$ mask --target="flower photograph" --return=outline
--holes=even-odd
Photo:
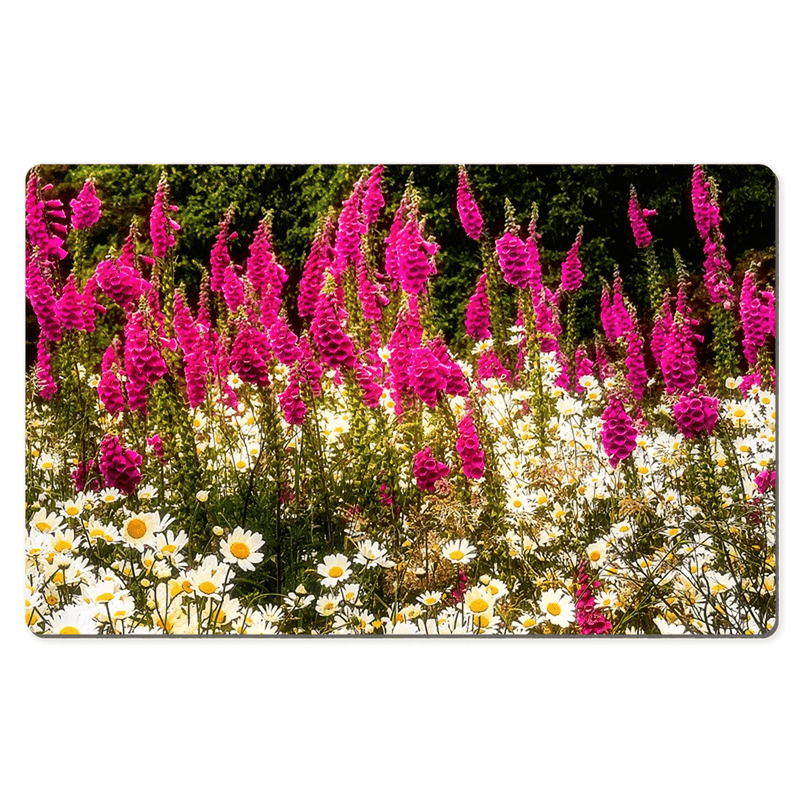
[[[27,172],[25,188],[25,626],[38,636],[599,636],[766,637],[776,628],[776,178],[767,167],[752,165],[40,165]]]

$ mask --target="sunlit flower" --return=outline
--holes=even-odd
[[[323,558],[323,562],[317,566],[317,573],[322,576],[321,585],[325,587],[332,587],[343,581],[347,580],[352,573],[350,561],[343,554],[327,555]]]
[[[264,540],[260,533],[246,532],[240,527],[236,527],[228,537],[221,542],[220,549],[225,563],[234,564],[246,571],[255,571],[255,565],[261,562],[265,556],[257,551],[264,545]]]
[[[539,606],[543,614],[545,614],[549,622],[563,628],[568,627],[575,619],[575,604],[573,598],[561,589],[549,589],[543,592],[539,601]]]
[[[465,539],[450,540],[442,546],[442,553],[444,557],[454,564],[465,564],[474,559],[477,554],[477,549]]]

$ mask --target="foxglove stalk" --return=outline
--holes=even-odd
[[[750,365],[755,365],[758,360],[758,351],[766,344],[768,336],[774,336],[775,326],[774,294],[770,292],[760,292],[757,286],[754,272],[750,269],[744,274],[740,297],[740,315],[742,327],[744,355]]]
[[[136,312],[129,319],[125,328],[125,370],[127,378],[126,387],[129,405],[132,410],[138,409],[147,414],[147,397],[150,386],[154,385],[167,373],[168,369],[160,350],[151,340],[151,335],[143,312]]]
[[[561,288],[562,292],[569,293],[577,291],[580,287],[584,278],[584,275],[578,253],[582,242],[582,231],[579,231],[575,241],[568,253],[565,260],[562,264],[562,275]]]
[[[437,488],[436,483],[448,476],[450,472],[450,468],[447,464],[437,461],[432,455],[431,447],[427,447],[415,454],[414,460],[413,473],[416,480],[417,486],[421,491],[430,492],[434,492]]]
[[[107,435],[100,444],[99,468],[105,482],[106,486],[118,489],[124,495],[132,494],[143,478],[139,468],[142,462],[142,456],[134,450],[125,449],[118,436]]]
[[[330,295],[323,292],[319,298],[310,330],[322,362],[334,368],[344,367],[353,368],[356,362],[354,349],[352,341],[343,329],[340,319]]]
[[[601,441],[612,468],[616,469],[619,463],[632,454],[637,444],[637,433],[632,421],[626,412],[619,397],[613,395],[609,400],[608,404],[602,415]]]
[[[240,321],[239,330],[231,349],[230,366],[243,381],[265,388],[270,387],[269,362],[272,356],[268,336],[263,330],[245,321]]]
[[[112,416],[116,416],[124,410],[125,404],[119,373],[122,369],[119,360],[117,350],[119,343],[116,339],[106,350],[101,361],[101,376],[97,388],[98,396],[104,407]]]
[[[361,211],[361,202],[366,189],[365,180],[362,178],[357,181],[349,198],[345,200],[340,214],[338,228],[335,241],[335,257],[332,272],[337,279],[344,274],[349,266],[358,266],[363,259],[361,247],[361,239],[366,231],[366,226]]]
[[[410,384],[417,396],[430,408],[435,408],[440,394],[446,389],[448,377],[448,370],[431,351],[423,347],[417,347],[410,350],[409,369]]]
[[[176,242],[174,233],[180,229],[180,225],[167,214],[179,211],[177,207],[169,204],[168,195],[168,185],[166,177],[163,174],[158,184],[150,217],[150,234],[153,247],[153,254],[155,258],[164,258],[170,248],[175,246]]]
[[[71,329],[81,331],[85,330],[81,295],[77,292],[74,272],[70,274],[66,282],[61,296],[56,303],[56,314],[60,324],[64,330]]]
[[[64,239],[57,235],[54,231],[66,235],[66,227],[63,222],[66,218],[61,199],[44,200],[44,193],[53,189],[51,183],[42,187],[38,172],[35,168],[31,173],[26,189],[26,231],[31,250],[38,249],[45,259],[62,260],[68,253],[63,247]]]
[[[471,480],[478,480],[483,477],[485,465],[485,455],[480,443],[475,427],[471,409],[464,416],[458,424],[459,436],[455,447],[462,462],[462,470],[465,477]]]
[[[307,413],[307,408],[301,397],[296,372],[293,370],[286,388],[282,393],[278,395],[278,400],[287,423],[291,425],[300,426],[302,425]]]
[[[712,434],[719,417],[718,407],[719,403],[718,398],[706,395],[703,391],[704,387],[700,387],[688,394],[683,395],[675,404],[673,408],[674,418],[679,431],[687,438],[694,438]]]
[[[485,272],[479,278],[475,291],[469,300],[466,311],[466,327],[467,335],[475,341],[491,338],[490,308],[486,286],[487,276]]]
[[[47,340],[41,336],[37,343],[37,378],[39,386],[39,392],[42,398],[49,401],[58,391],[58,387],[53,377],[51,370],[51,357],[47,347]]]
[[[218,294],[222,292],[224,274],[226,269],[231,263],[231,259],[228,249],[228,242],[236,238],[236,232],[228,233],[233,219],[233,208],[230,207],[223,218],[219,223],[219,231],[216,236],[210,255],[211,270],[210,277],[210,289]]]
[[[125,265],[118,261],[104,260],[97,265],[94,276],[97,285],[105,295],[126,311],[130,311],[137,305],[140,298],[152,288],[151,284],[142,278],[135,268]]]
[[[465,167],[460,165],[458,178],[457,197],[457,208],[460,220],[466,234],[475,241],[479,241],[483,226],[483,220],[480,211],[471,191]]]
[[[282,289],[288,279],[288,273],[277,260],[272,246],[271,213],[268,213],[260,222],[250,248],[246,268],[247,278],[255,290],[256,295],[260,295],[260,318],[263,326],[268,329],[275,321],[280,312]]]
[[[576,623],[582,635],[598,635],[610,633],[613,627],[612,623],[595,604],[594,590],[600,588],[601,582],[592,579],[586,571],[586,562],[581,562],[578,567],[576,605]]]
[[[502,237],[498,239],[495,246],[501,271],[505,280],[509,285],[522,289],[528,289],[531,284],[531,278],[528,255],[525,243],[518,237],[516,229],[507,229]]]
[[[96,224],[101,218],[101,202],[97,196],[93,178],[87,178],[79,194],[70,203],[72,210],[72,227],[76,230],[89,228]]]
[[[52,287],[45,279],[42,268],[43,257],[36,250],[31,257],[26,260],[26,268],[25,291],[40,327],[40,335],[43,339],[53,341],[60,341],[62,333],[57,306]]]
[[[381,179],[384,168],[383,165],[377,165],[371,171],[368,179],[366,183],[366,189],[362,203],[362,207],[364,218],[364,223],[369,226],[376,223],[381,209],[386,205],[381,190]]]
[[[324,284],[326,271],[330,270],[331,264],[335,254],[331,242],[334,226],[334,221],[332,217],[328,217],[323,226],[319,228],[316,234],[299,283],[298,310],[300,316],[306,318],[312,316]]]
[[[402,289],[410,295],[417,295],[422,292],[430,276],[436,274],[435,256],[439,248],[437,244],[424,238],[415,212],[412,212],[407,223],[400,232],[397,242],[397,275]]]
[[[636,245],[639,248],[644,248],[650,246],[652,242],[652,235],[647,226],[645,219],[658,213],[655,210],[643,209],[639,204],[635,189],[631,186],[630,198],[628,212],[630,222]]]

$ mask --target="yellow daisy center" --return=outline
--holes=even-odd
[[[126,528],[129,536],[134,539],[139,539],[146,534],[146,524],[140,519],[134,519],[129,521]]]
[[[246,466],[246,462],[242,460],[238,460],[235,465],[237,469],[243,470]]]
[[[535,623],[535,619],[534,618],[530,618],[525,620],[522,624],[523,624],[523,627],[528,628],[533,627]]]
[[[237,541],[230,544],[230,553],[237,559],[246,559],[250,554],[250,548],[243,542]],[[339,570],[339,574],[341,574],[341,570]]]
[[[200,583],[198,587],[201,592],[208,595],[212,594],[216,592],[216,588],[215,584],[209,581],[205,581]]]
[[[54,544],[54,548],[56,552],[60,552],[67,549],[71,549],[71,543],[66,540],[60,540]]]
[[[176,546],[173,544],[167,544],[162,547],[162,552],[170,553],[174,553],[176,550]]]
[[[80,631],[76,627],[72,626],[64,626],[59,632],[60,635],[79,635]]]
[[[464,552],[460,550],[453,550],[450,554],[451,560],[458,561],[464,558]]]
[[[96,597],[96,602],[108,602],[113,600],[114,594],[109,592],[104,592]]]
[[[343,570],[341,566],[336,565],[329,568],[329,576],[333,578],[338,578],[343,574]]]
[[[470,611],[474,613],[480,613],[486,611],[489,605],[487,601],[483,598],[477,598],[469,604]]]
[[[556,602],[550,602],[547,606],[547,611],[549,615],[555,616],[559,616],[561,613],[561,606]]]
[[[66,513],[70,516],[75,516],[79,514],[80,512],[77,506],[71,506],[66,509]]]
[[[40,521],[35,524],[38,530],[43,532],[51,530],[51,525],[45,521]]]
[[[601,553],[597,550],[593,550],[590,554],[590,559],[593,561],[598,561],[601,557]]]

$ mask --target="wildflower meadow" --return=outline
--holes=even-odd
[[[457,282],[446,282],[428,195],[410,179],[399,193],[386,188],[392,165],[365,168],[307,239],[303,269],[285,266],[274,233],[275,210],[265,210],[255,229],[238,229],[236,206],[222,214],[204,260],[189,271],[177,255],[184,222],[166,173],[152,187],[149,217],[132,216],[99,258],[88,237],[111,210],[101,177],[89,176],[78,194],[66,203],[35,167],[26,177],[26,288],[32,322],[26,386],[25,623],[34,634],[149,635],[767,635],[776,625],[776,310],[774,249],[731,262],[726,251],[725,187],[702,165],[685,167],[685,191],[701,260],[677,249],[664,259],[658,209],[632,185],[625,214],[636,263],[605,272],[596,293],[584,285],[590,264],[580,223],[566,232],[572,245],[558,259],[546,258],[538,204],[520,209],[514,197],[503,198],[504,219],[490,220],[469,168],[452,166],[443,189],[468,251],[469,286],[460,298]],[[462,312],[457,336],[443,329],[434,307],[438,284]]]

